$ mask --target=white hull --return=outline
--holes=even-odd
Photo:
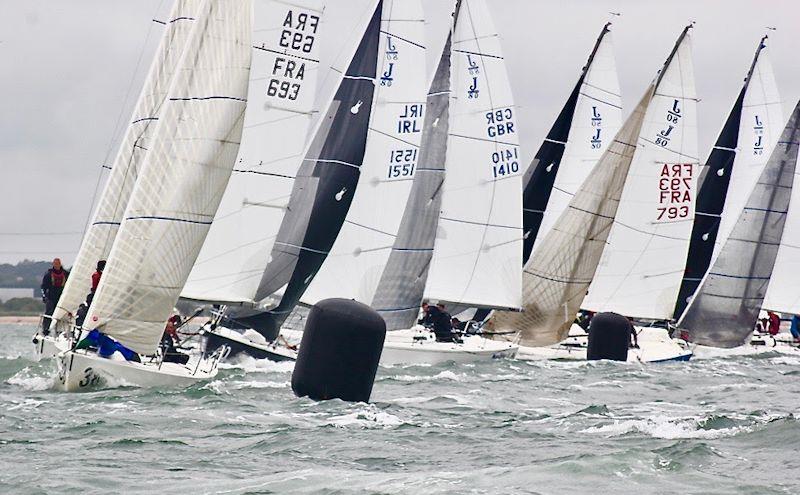
[[[387,333],[380,361],[380,365],[419,364],[428,364],[432,365],[446,362],[469,363],[500,358],[511,358],[515,357],[519,348],[515,343],[489,340],[477,335],[466,335],[462,337],[463,343],[437,342],[432,332],[420,326],[411,329],[386,332]]]
[[[670,338],[665,329],[650,327],[637,327],[639,349],[631,348],[628,352],[628,362],[642,362],[649,363],[671,361],[688,361],[693,355],[693,351],[690,345],[683,340]],[[527,360],[549,360],[553,359],[585,361],[588,342],[588,336],[581,327],[573,324],[568,338],[556,345],[544,347],[520,347],[517,358]]]
[[[206,348],[211,350],[209,344],[213,347],[224,345],[229,347],[231,357],[241,353],[249,355],[257,359],[268,359],[274,361],[296,361],[298,351],[285,346],[277,341],[268,343],[261,335],[254,331],[240,332],[222,327],[218,327],[212,330],[204,330],[203,334],[206,341]],[[285,337],[286,331],[281,330],[281,335]],[[299,343],[302,333],[295,341]],[[288,341],[294,341],[290,337]]]
[[[695,351],[696,355],[701,358],[715,358],[742,355],[751,355],[769,352],[775,352],[789,354],[800,354],[800,348],[789,333],[782,332],[774,336],[768,334],[754,333],[751,337],[750,341],[744,345],[732,348],[719,348],[697,345]]]
[[[58,372],[56,387],[60,390],[70,392],[114,386],[161,387],[177,387],[184,388],[216,376],[218,358],[200,360],[199,367],[196,359],[192,359],[185,365],[174,363],[166,363],[148,362],[138,363],[126,361],[116,353],[110,358],[101,357],[91,350],[64,351],[57,356]]]
[[[70,342],[62,333],[57,336],[50,335],[45,336],[37,332],[33,337],[33,342],[35,349],[36,360],[49,359],[70,348]]]

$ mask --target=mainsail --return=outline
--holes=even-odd
[[[384,0],[384,14],[381,21],[380,70],[364,156],[355,196],[337,238],[325,262],[301,298],[302,303],[311,305],[326,297],[340,297],[357,300],[366,304],[370,303],[398,231],[403,212],[400,206],[406,204],[416,166],[424,115],[426,66],[424,40],[424,15],[421,0]]]
[[[223,194],[234,164],[241,136],[250,68],[251,2],[239,0],[207,0],[198,14],[161,111],[143,166],[133,190],[102,278],[84,326],[99,329],[139,353],[148,354],[155,352],[162,335],[165,321],[170,314],[200,249]]]
[[[451,47],[453,34],[451,29],[445,44],[427,96],[419,155],[410,193],[406,204],[398,233],[376,290],[372,305],[383,317],[389,330],[409,328],[416,322],[426,283],[428,271],[433,252],[442,198],[448,140],[450,97]],[[455,4],[454,23],[458,22],[461,0]]]
[[[278,229],[287,210],[290,194],[307,145],[307,134],[312,125],[315,96],[319,73],[320,34],[323,30],[323,0],[296,0],[289,3],[282,0],[255,0],[251,76],[240,151],[230,181],[205,242],[181,296],[186,299],[231,304],[256,305],[255,294],[270,255]]]
[[[76,311],[79,305],[86,297],[91,285],[90,277],[98,261],[107,259],[110,252],[136,180],[150,146],[160,113],[179,60],[184,50],[188,36],[201,4],[201,0],[175,0],[164,33],[132,115],[90,224],[85,233],[79,252],[71,269],[71,273],[52,317],[56,320],[63,320]]]
[[[265,314],[259,316],[255,328],[268,338],[274,338],[282,324],[297,304],[300,298],[327,256],[347,215],[357,185],[365,151],[375,86],[383,1],[378,1],[357,49],[330,105],[312,141],[296,177],[287,209],[280,227],[267,265],[255,294],[255,300],[261,300],[283,289],[283,295],[279,305]]]
[[[658,77],[656,91],[648,107],[628,179],[625,185],[617,214],[598,268],[582,308],[595,311],[613,311],[631,317],[654,319],[671,319],[683,274],[694,214],[697,162],[697,107],[691,49],[690,25],[681,34],[663,70]]]
[[[425,291],[426,298],[462,305],[498,308],[519,308],[521,303],[522,263],[522,170],[520,163],[517,116],[499,37],[485,0],[462,0],[452,38],[451,85],[448,141],[445,167],[447,172],[442,189],[442,202],[432,261]]]
[[[788,122],[730,234],[678,323],[678,327],[687,329],[694,343],[728,348],[742,345],[753,330],[771,277],[783,233],[792,194],[800,137],[800,102],[798,102]]]
[[[609,22],[603,28],[572,92],[530,165],[523,178],[523,230],[524,234],[523,259],[526,263],[535,245],[552,227],[621,126],[622,122],[622,104]]]
[[[780,98],[771,65],[768,58],[764,36],[760,41],[742,88],[706,162],[697,198],[697,205],[685,271],[673,317],[678,320],[710,265],[712,259],[728,236],[765,164],[783,125],[783,118]]]

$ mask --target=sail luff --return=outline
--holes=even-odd
[[[677,325],[689,332],[692,341],[699,344],[727,348],[742,345],[753,330],[772,275],[791,202],[800,137],[800,102],[798,102],[733,229]]]
[[[147,157],[133,191],[102,278],[84,324],[84,328],[96,328],[137,352],[148,355],[155,351],[162,336],[164,323],[171,312],[197,256],[231,174],[241,137],[250,66],[251,3],[238,0],[207,0],[198,16],[168,93],[168,99],[161,113]]]
[[[185,47],[187,38],[201,2],[197,0],[175,0],[165,30],[127,127],[91,221],[85,232],[78,254],[72,266],[70,275],[52,317],[56,320],[66,321],[77,309],[80,303],[84,301],[91,286],[91,276],[98,261],[107,259],[111,249],[136,179],[142,165],[171,81]]]

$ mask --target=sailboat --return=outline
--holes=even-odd
[[[521,180],[515,110],[498,35],[485,2],[481,0],[462,0],[456,4],[452,28],[439,61],[428,95],[417,168],[399,230],[371,304],[385,319],[388,331],[381,359],[381,364],[459,362],[514,356],[518,347],[512,343],[492,341],[476,335],[465,335],[460,342],[438,342],[428,330],[415,325],[423,299],[456,306],[518,308],[520,300],[522,236]]]
[[[790,207],[800,144],[800,102],[798,102],[729,235],[702,281],[678,323],[678,327],[687,331],[694,343],[708,346],[730,348],[744,344],[755,326],[772,274]]]
[[[57,387],[66,391],[74,391],[104,383],[119,383],[138,386],[186,386],[214,376],[222,353],[186,363],[167,362],[159,348],[165,325],[199,251],[231,174],[242,133],[250,68],[252,17],[252,3],[238,0],[206,0],[199,9],[170,84],[142,165],[132,191],[109,255],[107,264],[75,346],[59,354]]]
[[[51,357],[68,348],[79,306],[86,299],[91,287],[90,278],[97,262],[107,259],[114,241],[136,180],[141,169],[167,95],[167,90],[176,71],[202,2],[198,0],[176,0],[165,25],[165,30],[117,154],[91,222],[86,231],[79,251],[64,289],[52,317],[51,331],[47,336],[38,331],[33,340],[39,357]]]
[[[221,346],[230,346],[232,355],[244,352],[258,358],[294,359],[295,351],[276,342],[282,324],[297,304],[330,250],[344,221],[357,188],[362,164],[364,160],[376,86],[382,15],[392,20],[394,1],[376,1],[360,31],[361,35],[349,58],[347,70],[338,72],[340,81],[335,95],[316,125],[312,139],[298,156],[293,153],[279,161],[277,170],[272,160],[267,160],[270,150],[260,150],[256,156],[259,169],[253,173],[263,176],[260,202],[244,205],[244,188],[228,189],[234,209],[251,211],[247,215],[233,214],[231,230],[244,227],[249,233],[229,236],[221,229],[206,241],[208,257],[201,257],[183,294],[183,298],[226,305],[214,328],[205,329],[206,353],[212,352]],[[307,115],[309,107],[286,107],[287,116]],[[298,118],[297,125],[309,125],[309,120]]]
[[[693,212],[692,199],[696,149],[696,102],[691,57],[690,24],[682,32],[658,75],[563,212],[534,252],[524,271],[523,312],[497,311],[489,326],[497,332],[515,332],[521,344],[532,347],[552,346],[566,338],[578,311],[585,303],[586,292],[602,272],[601,257],[609,258],[608,248],[614,246],[614,231],[621,227],[631,229],[638,211],[638,224],[645,224],[652,232],[633,231],[651,239],[685,227]],[[678,182],[682,193],[675,196],[676,204],[669,203],[673,196],[668,194],[662,201],[659,186],[661,174],[682,175]],[[622,247],[634,247],[639,239],[625,239],[622,233]]]

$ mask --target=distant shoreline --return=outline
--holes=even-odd
[[[33,316],[29,315],[15,316],[3,315],[5,316],[0,316],[0,324],[31,324],[35,325],[39,323],[39,316]]]

